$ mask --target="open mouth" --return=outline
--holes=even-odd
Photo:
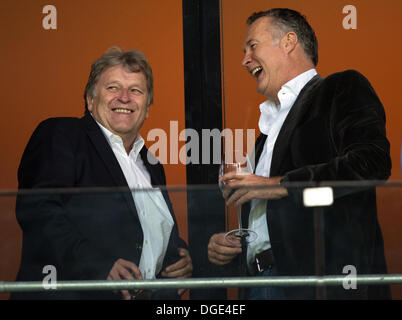
[[[258,78],[258,77],[261,73],[263,69],[261,66],[257,66],[257,67],[251,70],[250,73],[251,73],[253,77]]]
[[[129,114],[135,111],[133,111],[133,110],[121,108],[113,108],[112,111],[118,113],[122,113]]]

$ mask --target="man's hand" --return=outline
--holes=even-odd
[[[280,181],[282,177],[267,178],[253,174],[238,174],[234,172],[229,172],[221,177],[220,180],[225,183],[225,187],[223,189],[223,196],[227,201],[227,205],[234,203],[237,205],[241,205],[253,199],[278,199],[288,195],[287,189],[280,186]],[[278,188],[263,188],[263,186],[274,186],[278,184]]]
[[[166,267],[164,271],[160,274],[164,277],[171,278],[186,278],[191,277],[193,269],[192,261],[189,253],[188,250],[187,250],[183,248],[179,248],[178,251],[179,254],[182,258],[175,263]],[[179,289],[177,294],[182,295],[185,291],[186,289]]]
[[[230,263],[238,254],[242,252],[241,243],[239,238],[233,236],[233,241],[228,241],[225,237],[225,233],[220,233],[218,234],[214,234],[210,239],[208,246],[208,258],[211,263],[218,265],[224,265]]]
[[[133,262],[122,259],[118,259],[113,266],[107,277],[107,280],[130,280],[139,279],[139,280],[143,279],[142,275],[139,269]],[[124,300],[130,300],[131,296],[128,290],[121,290],[122,295]]]

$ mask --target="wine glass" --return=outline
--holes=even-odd
[[[244,174],[250,174],[253,172],[251,164],[248,155],[238,150],[234,150],[233,152],[227,152],[223,155],[219,171],[219,176],[221,177],[225,174],[231,172],[235,172],[239,175]],[[256,240],[258,236],[256,232],[250,229],[242,228],[242,205],[237,206],[238,222],[238,229],[231,230],[225,234],[225,239],[232,242],[237,238],[242,239],[249,243]],[[219,185],[222,190],[224,187],[225,183],[219,180]]]

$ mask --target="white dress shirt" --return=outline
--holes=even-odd
[[[160,189],[156,188],[152,189],[150,174],[146,168],[139,154],[144,145],[144,141],[142,137],[138,135],[129,154],[127,154],[120,136],[114,134],[97,122],[108,141],[120,165],[132,194],[144,236],[143,241],[142,252],[139,265],[140,270],[144,279],[154,279],[157,274],[161,271],[164,257],[165,256],[170,236],[174,223],[171,215]]]
[[[279,106],[274,101],[268,100],[260,105],[260,109],[261,113],[259,121],[259,128],[261,132],[267,136],[262,152],[256,167],[255,174],[261,176],[270,177],[270,171],[273,151],[277,137],[287,116],[297,97],[302,89],[317,73],[315,69],[311,69],[294,78],[282,86],[278,94]],[[258,237],[255,241],[248,243],[247,258],[249,268],[254,261],[255,255],[270,248],[271,247],[267,224],[266,213],[266,208],[267,200],[261,199],[253,199],[251,202],[251,207],[248,227],[258,233]]]

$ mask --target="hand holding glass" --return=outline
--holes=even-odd
[[[252,173],[252,168],[247,154],[241,153],[235,151],[232,158],[223,157],[219,172],[220,177],[230,172],[235,172],[239,175]],[[258,235],[255,231],[248,229],[242,227],[242,209],[241,205],[237,206],[238,220],[238,229],[232,230],[225,234],[225,239],[229,241],[233,241],[233,237],[241,238],[246,240],[246,242],[251,242],[256,240]],[[224,182],[219,181],[219,185],[222,190],[224,187]]]

